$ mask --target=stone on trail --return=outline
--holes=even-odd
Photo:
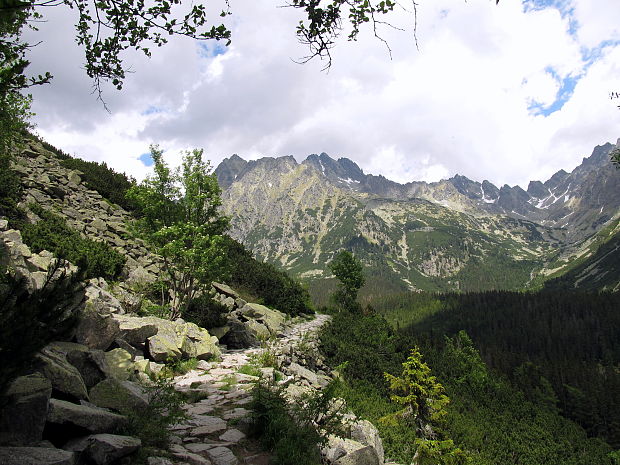
[[[231,450],[225,447],[217,447],[207,451],[207,454],[212,461],[213,461],[214,465],[237,465],[239,462],[236,456],[232,452]]]
[[[219,436],[219,440],[233,443],[237,443],[241,440],[245,438],[246,436],[245,434],[238,430],[233,428],[228,430],[223,434]]]

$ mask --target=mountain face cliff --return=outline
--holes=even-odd
[[[609,153],[615,146],[609,143],[595,148],[592,154],[570,173],[561,170],[546,181],[531,181],[527,191],[518,186],[496,186],[486,180],[480,183],[459,175],[436,183],[416,182],[401,184],[362,171],[357,164],[346,158],[335,160],[326,154],[310,155],[300,164],[291,156],[246,161],[236,155],[223,161],[215,171],[223,190],[224,209],[232,218],[232,235],[250,248],[258,257],[277,264],[315,284],[331,277],[326,265],[340,248],[352,249],[363,260],[369,272],[369,288],[443,290],[517,289],[539,284],[550,276],[558,276],[573,267],[578,259],[582,264],[619,230],[620,196],[620,174],[609,161]]]

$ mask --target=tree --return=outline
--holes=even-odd
[[[213,280],[220,279],[225,259],[222,234],[228,228],[229,220],[218,211],[221,203],[219,186],[208,161],[202,161],[202,150],[189,151],[184,154],[182,166],[172,172],[163,160],[163,151],[156,146],[151,146],[151,155],[154,162],[154,174],[148,177],[140,184],[129,189],[127,195],[137,206],[138,218],[135,223],[135,232],[149,244],[162,258],[162,270],[171,286],[170,319],[176,319],[186,309],[192,299],[208,288]]]
[[[351,311],[359,309],[359,305],[356,301],[359,289],[364,285],[365,279],[361,262],[349,251],[341,250],[329,265],[329,267],[332,272],[340,282],[337,290],[333,297],[337,305],[343,309]]]
[[[392,392],[391,399],[404,407],[397,415],[409,422],[415,422],[420,431],[426,431],[425,424],[441,420],[446,414],[445,406],[449,403],[449,399],[444,393],[444,388],[431,373],[431,369],[422,360],[422,356],[418,348],[414,347],[406,361],[402,364],[403,370],[399,378],[388,373],[384,374]]]

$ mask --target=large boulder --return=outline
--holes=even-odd
[[[91,402],[97,406],[112,409],[119,412],[144,410],[148,405],[148,396],[144,389],[138,384],[128,381],[120,381],[109,377],[92,388],[89,393]]]
[[[235,291],[229,286],[225,284],[214,282],[212,282],[212,285],[215,289],[217,293],[222,294],[227,297],[231,297],[232,299],[236,299],[240,298],[239,294]]]
[[[90,388],[104,379],[109,370],[104,352],[96,349],[91,349],[84,345],[68,342],[53,342],[47,346],[56,352],[64,354],[68,362],[78,370],[87,388]]]
[[[53,448],[33,447],[0,447],[0,463],[3,465],[75,465],[75,456],[73,452]]]
[[[84,430],[85,432],[94,434],[111,432],[123,425],[125,421],[125,417],[111,412],[101,408],[97,408],[84,405],[80,405],[57,399],[51,399],[49,403],[49,408],[47,418],[48,425],[51,428],[73,427],[73,429]]]
[[[258,345],[260,341],[276,335],[283,329],[285,320],[285,315],[279,311],[270,309],[262,305],[254,303],[245,303],[243,307],[228,314],[227,319],[227,325],[229,330],[220,341],[233,349],[250,347]]]
[[[372,423],[367,420],[358,420],[351,424],[351,439],[365,445],[373,447],[375,450],[379,459],[380,464],[384,464],[384,448],[378,430]]]
[[[111,314],[99,308],[91,302],[87,302],[80,312],[75,337],[77,342],[94,349],[107,350],[120,333],[119,323],[113,318]]]
[[[187,323],[181,320],[173,321],[165,320],[153,317],[149,317],[147,320],[155,324],[158,330],[156,334],[148,338],[148,350],[151,360],[158,362],[194,357],[202,360],[206,360],[213,357],[218,357],[221,353],[217,345],[217,338],[210,335],[208,331],[199,327],[192,323]]]
[[[105,353],[105,358],[108,371],[107,375],[115,379],[122,380],[127,380],[133,373],[135,368],[133,362],[133,357],[129,352],[121,348],[117,348]]]
[[[37,373],[31,375],[19,377],[14,380],[6,391],[5,396],[7,403],[0,412],[0,443],[15,446],[22,446],[34,444],[41,442],[48,409],[48,404],[52,390],[51,382],[41,374]]]
[[[128,436],[115,435],[111,434],[98,434],[72,440],[65,445],[64,449],[79,453],[81,460],[88,460],[96,465],[110,465],[118,460],[131,454],[138,450],[141,445],[140,439]]]
[[[246,303],[246,305],[238,311],[246,318],[255,320],[266,326],[272,335],[276,335],[283,328],[286,316],[283,313],[276,310],[273,310],[265,306],[255,303]]]
[[[158,332],[158,326],[154,321],[149,318],[142,318],[123,315],[114,315],[113,317],[119,324],[120,333],[119,337],[132,345],[139,345],[144,343],[148,338],[157,334]]]
[[[68,362],[65,354],[52,344],[47,346],[35,357],[38,365],[38,371],[51,381],[52,386],[55,396],[65,398],[79,400],[88,400],[87,388],[81,375],[77,368]]]
[[[322,450],[322,453],[327,463],[335,465],[381,465],[377,453],[373,447],[365,445],[353,440],[341,438],[330,435],[326,444]]]
[[[181,348],[184,355],[191,358],[196,358],[199,360],[208,360],[214,357],[219,357],[222,353],[217,345],[218,338],[209,334],[207,330],[199,327],[193,323],[185,323],[186,337]]]

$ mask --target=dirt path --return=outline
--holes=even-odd
[[[270,341],[268,348],[255,348],[235,350],[224,350],[220,362],[201,362],[198,369],[176,378],[174,382],[176,389],[190,394],[196,401],[185,406],[190,418],[183,423],[175,426],[173,441],[170,451],[176,458],[174,464],[207,465],[235,465],[239,464],[262,465],[269,463],[269,454],[263,451],[257,443],[246,437],[250,411],[247,409],[251,400],[251,390],[258,377],[251,374],[240,373],[239,369],[256,373],[256,365],[259,358],[293,348],[304,341],[330,319],[325,315],[317,315],[314,319],[289,326],[277,339]],[[269,375],[273,369],[263,368],[263,373]],[[166,462],[153,462],[153,465],[166,465]]]

